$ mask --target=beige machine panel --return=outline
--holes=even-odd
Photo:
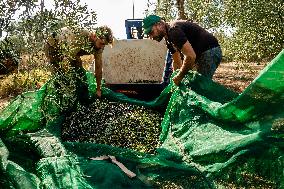
[[[167,49],[164,41],[160,43],[149,39],[136,39],[128,40],[118,40],[114,42],[114,46],[112,48],[108,46],[105,49],[103,53],[103,77],[106,81],[106,83],[124,83],[144,81],[150,81],[161,82],[162,80],[164,66],[166,54]]]

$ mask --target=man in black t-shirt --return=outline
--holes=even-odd
[[[143,23],[144,33],[148,35],[152,40],[160,41],[165,38],[168,48],[172,55],[173,61],[173,70],[180,69],[179,73],[173,78],[174,83],[178,85],[189,70],[197,70],[198,72],[206,77],[211,78],[219,65],[221,61],[222,55],[221,49],[219,44],[216,38],[206,30],[195,23],[191,22],[192,21],[179,20],[169,23],[167,23],[158,16],[154,15],[150,15],[143,19]]]

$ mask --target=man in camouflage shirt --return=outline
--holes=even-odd
[[[82,68],[82,61],[80,57],[84,55],[89,55],[93,54],[95,59],[95,74],[97,85],[97,89],[96,93],[98,97],[101,97],[101,91],[102,69],[102,55],[105,45],[113,44],[113,36],[112,32],[110,28],[106,26],[102,26],[97,28],[92,32],[85,30],[72,30],[66,27],[62,28],[57,32],[52,33],[51,37],[48,37],[45,45],[45,53],[49,61],[53,66],[56,71],[60,71],[60,62],[64,61],[68,61],[72,67],[79,69]]]

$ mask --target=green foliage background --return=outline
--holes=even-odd
[[[213,32],[220,39],[223,49],[225,58],[229,60],[262,61],[266,61],[272,58],[280,52],[284,46],[284,4],[282,0],[205,0],[184,0],[184,7],[187,18],[196,22]],[[93,28],[96,23],[96,13],[88,8],[86,4],[82,4],[79,0],[65,0],[51,1],[56,6],[51,9],[47,9],[44,0],[12,0],[14,1],[6,0],[0,2],[0,37],[4,31],[8,34],[5,37],[13,38],[13,41],[22,53],[40,51],[42,47],[42,42],[46,37],[47,34],[63,26]],[[145,11],[147,14],[156,13],[163,17],[168,21],[175,19],[178,14],[177,0],[148,0],[148,6],[154,8]]]

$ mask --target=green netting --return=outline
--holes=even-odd
[[[153,155],[123,148],[101,144],[72,142],[63,142],[61,136],[61,128],[66,117],[78,109],[78,104],[88,105],[95,100],[95,94],[96,86],[93,74],[79,70],[69,74],[69,80],[59,74],[48,82],[38,91],[24,93],[15,98],[0,114],[0,188],[121,188],[223,188],[232,184],[236,186],[263,188],[284,188],[284,111],[284,49],[259,75],[241,94],[235,93],[195,72],[188,73],[178,88],[172,82],[155,101],[148,102],[132,99],[103,87],[103,96],[110,101],[124,102],[149,108],[165,108],[165,114],[161,125],[162,131],[160,135],[161,145]],[[104,155],[113,156],[129,170],[137,175],[131,178],[109,159],[105,160],[93,160],[89,157],[99,157]]]

